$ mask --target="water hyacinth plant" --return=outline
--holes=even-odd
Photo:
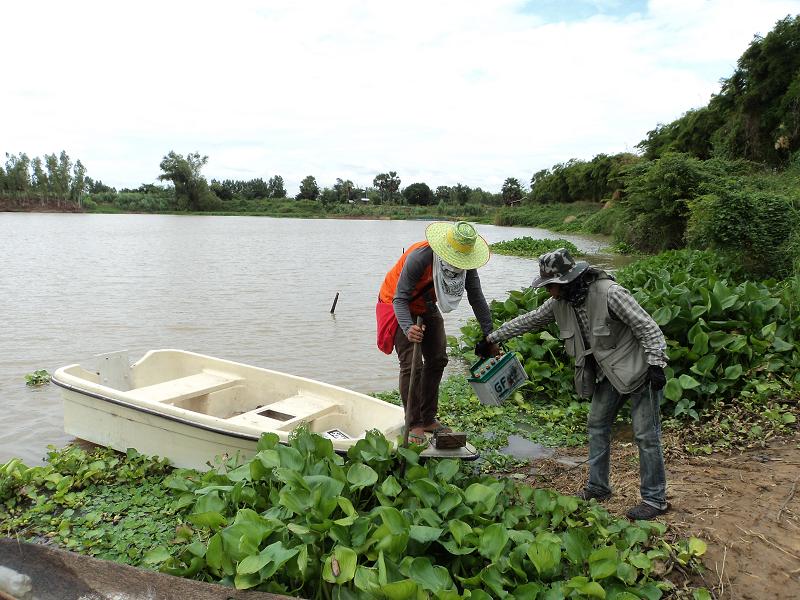
[[[47,370],[41,369],[25,375],[26,385],[33,387],[37,387],[46,384],[50,382],[50,375]]]
[[[711,252],[682,250],[639,261],[621,270],[616,277],[658,323],[666,337],[669,365],[666,370],[668,379],[664,394],[667,414],[697,419],[700,411],[713,402],[732,400],[767,386],[792,392],[800,389],[800,300],[800,281],[797,277],[780,282],[736,281],[739,274],[728,265],[723,257]],[[540,332],[528,333],[507,342],[509,349],[518,353],[532,382],[522,390],[533,400],[565,403],[575,399],[572,383],[572,363],[558,339],[558,327],[554,324]],[[491,303],[496,326],[538,306],[547,298],[546,291],[529,289],[511,292],[507,301]],[[482,335],[475,323],[462,327],[464,355],[471,357],[469,350]]]
[[[153,549],[147,559],[164,572],[219,582],[242,589],[258,589],[309,598],[378,599],[435,598],[445,600],[464,598],[550,599],[583,596],[620,599],[657,598],[672,585],[656,577],[657,566],[665,561],[693,562],[704,551],[699,540],[681,549],[660,539],[666,530],[663,524],[614,519],[597,503],[585,504],[575,498],[505,480],[468,474],[455,459],[421,463],[415,451],[401,449],[395,454],[386,439],[374,431],[350,450],[347,460],[334,454],[330,441],[300,429],[287,447],[279,444],[275,435],[263,435],[256,458],[225,473],[176,471],[166,484],[181,495],[176,503],[186,508],[189,528],[178,543]]]
[[[492,252],[498,254],[519,256],[536,258],[542,254],[561,248],[565,248],[574,256],[580,253],[577,248],[572,242],[562,239],[537,239],[530,236],[525,236],[520,238],[494,243],[490,247]]]

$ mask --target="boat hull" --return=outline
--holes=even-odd
[[[78,438],[121,451],[133,448],[142,454],[167,458],[174,466],[205,470],[228,458],[248,459],[255,455],[258,440],[264,432],[274,432],[282,443],[287,443],[293,430],[303,426],[330,439],[336,452],[344,454],[371,430],[377,430],[395,444],[402,437],[403,408],[351,390],[287,374],[179,350],[153,350],[132,366],[122,352],[99,356],[91,366],[71,365],[57,370],[51,380],[63,389],[65,432]],[[470,460],[478,457],[470,445],[450,450],[425,449],[422,458],[451,457]]]

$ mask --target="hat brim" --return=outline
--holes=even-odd
[[[472,249],[469,253],[458,252],[447,243],[447,232],[454,225],[449,222],[433,222],[426,229],[426,238],[434,253],[446,262],[459,269],[476,269],[487,263],[490,257],[490,250],[488,244],[479,234]]]
[[[577,261],[571,270],[565,274],[555,277],[543,277],[539,276],[534,279],[531,285],[535,288],[540,288],[551,283],[562,284],[567,284],[573,281],[589,267],[589,263],[585,261]]]

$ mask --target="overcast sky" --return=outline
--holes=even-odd
[[[86,165],[89,175],[119,189],[156,181],[164,154],[199,152],[210,157],[203,173],[209,180],[267,178],[280,173],[293,196],[303,176],[314,175],[321,186],[331,186],[338,177],[369,186],[377,173],[397,170],[403,186],[422,180],[433,187],[460,183],[497,192],[507,176],[528,184],[533,172],[573,158],[590,160],[595,154],[633,151],[649,130],[707,102],[756,34],[766,35],[780,18],[800,13],[800,0],[468,0],[170,1],[102,2],[25,0],[0,3],[0,153],[26,153],[32,157],[63,150]]]

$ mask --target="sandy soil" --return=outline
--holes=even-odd
[[[755,600],[800,598],[800,433],[791,437],[772,442],[765,447],[740,453],[693,457],[682,455],[673,440],[665,439],[669,501],[672,509],[660,519],[670,525],[670,534],[679,537],[697,536],[709,544],[703,561],[706,569],[702,575],[671,578],[678,585],[704,585],[719,599]],[[535,485],[552,487],[563,493],[574,493],[581,488],[587,477],[586,448],[559,452],[551,458],[535,461],[533,468],[528,470],[529,482]],[[623,437],[614,441],[611,478],[615,494],[605,505],[612,513],[620,515],[639,501],[638,453],[635,444]]]

